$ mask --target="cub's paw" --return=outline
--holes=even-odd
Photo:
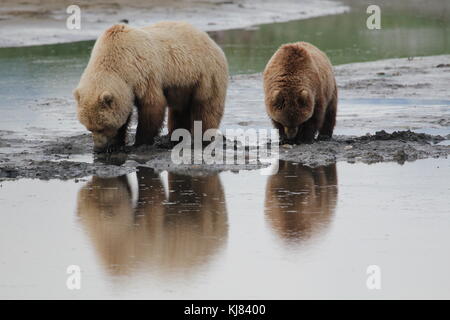
[[[284,137],[280,137],[279,141],[279,145],[284,145],[288,144],[289,145],[298,144],[298,142],[293,139],[289,139]]]
[[[325,135],[319,135],[317,138],[318,141],[329,141],[333,138],[331,136]]]

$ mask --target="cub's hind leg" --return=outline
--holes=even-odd
[[[318,139],[321,140],[327,140],[332,138],[333,133],[336,122],[337,106],[337,93],[335,93],[332,99],[328,104],[323,124],[319,131],[319,135]]]

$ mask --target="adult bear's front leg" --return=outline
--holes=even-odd
[[[135,146],[144,145],[150,145],[154,143],[154,139],[159,133],[163,125],[165,116],[166,102],[165,98],[158,97],[153,99],[147,97],[139,101],[136,102],[138,111],[138,122],[135,141]]]

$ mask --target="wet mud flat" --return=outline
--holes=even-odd
[[[401,162],[428,158],[449,157],[450,147],[446,140],[450,139],[448,85],[450,78],[450,55],[395,59],[336,66],[336,74],[341,99],[338,112],[337,126],[332,140],[318,142],[308,145],[284,145],[279,147],[279,159],[297,162],[312,167],[340,161],[370,163],[392,161]],[[55,101],[50,100],[41,113],[58,114],[60,124],[53,128],[44,127],[22,132],[13,130],[0,130],[0,179],[36,178],[41,179],[74,179],[94,175],[112,177],[135,171],[138,166],[146,166],[159,170],[177,171],[189,174],[206,174],[229,170],[235,171],[256,169],[269,166],[265,161],[251,161],[245,164],[177,165],[172,161],[168,137],[162,137],[152,146],[137,148],[128,147],[127,151],[99,157],[93,154],[91,136],[77,123],[72,98],[61,98]],[[230,88],[227,99],[227,106],[222,124],[223,128],[270,128],[270,122],[264,110],[261,74],[232,76],[230,83]],[[378,98],[386,101],[404,99],[413,101],[412,105],[398,106],[393,113],[376,103]],[[356,100],[366,97],[368,106],[350,105],[347,101]],[[430,101],[435,101],[436,106],[425,106]],[[69,125],[77,129],[63,131]],[[257,146],[249,146],[247,152]],[[236,145],[237,151],[243,146]]]
[[[239,162],[218,164],[177,164],[172,161],[172,145],[167,136],[160,137],[154,146],[128,147],[124,151],[107,154],[93,155],[91,139],[88,134],[84,134],[50,142],[43,142],[29,145],[25,150],[18,153],[0,154],[0,181],[8,179],[33,178],[46,180],[51,179],[74,179],[94,175],[102,177],[113,177],[136,171],[138,167],[147,167],[160,171],[165,171],[195,175],[205,175],[229,170],[234,171],[259,169],[269,166],[271,162],[247,158],[243,164]],[[339,135],[328,141],[320,141],[310,144],[277,146],[279,159],[296,162],[311,167],[316,167],[331,164],[339,161],[370,163],[393,161],[400,163],[428,158],[447,158],[450,154],[450,146],[441,143],[450,138],[450,136],[431,135],[409,131],[398,131],[391,133],[384,131],[379,131],[374,134],[369,134],[362,136],[349,136]],[[234,144],[231,152],[247,154],[251,151],[258,151],[256,146],[244,146],[239,143],[227,141]],[[2,137],[0,142],[3,147],[26,141],[10,141]],[[266,146],[271,150],[276,151],[268,142]],[[78,161],[78,159],[90,158],[90,161]],[[276,157],[276,153],[271,153],[270,157]]]

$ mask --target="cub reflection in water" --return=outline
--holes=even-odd
[[[337,197],[337,180],[336,165],[334,164],[328,166],[313,168],[290,162],[280,160],[278,173],[269,177],[266,188],[265,204],[266,218],[276,233],[289,244],[294,243],[302,243],[307,240],[320,233],[329,226],[335,209]]]
[[[150,269],[164,273],[193,270],[197,266],[204,264],[225,244],[228,233],[227,215],[223,188],[218,175],[196,177],[168,173],[168,197],[160,177],[153,169],[141,167],[136,175],[138,181],[137,196],[133,202],[132,182],[127,176],[112,178],[93,177],[78,193],[78,215],[104,265],[114,275],[127,274],[136,269]]]

